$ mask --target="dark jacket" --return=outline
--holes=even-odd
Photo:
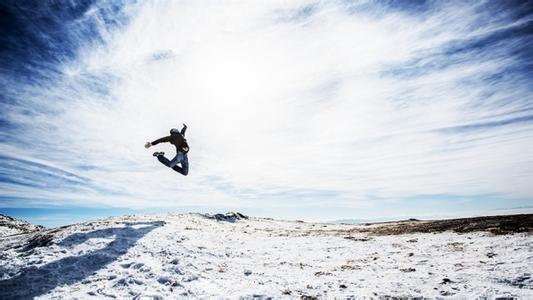
[[[177,151],[181,152],[186,153],[189,151],[189,146],[184,136],[187,128],[188,127],[184,126],[179,133],[171,133],[170,136],[162,137],[150,143],[153,145],[157,145],[155,144],[166,142],[170,142],[171,144],[175,145]]]

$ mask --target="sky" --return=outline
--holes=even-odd
[[[533,6],[530,1],[102,1],[7,1],[0,3],[0,211],[41,224],[55,226],[106,215],[174,211],[214,212],[237,211],[255,216],[322,221],[343,219],[436,218],[526,212],[533,212]],[[189,176],[183,176],[162,165],[151,154],[161,150],[171,159],[176,148],[164,143],[145,150],[144,143],[168,135],[170,128],[181,128],[183,122],[189,126],[186,135],[189,145]]]

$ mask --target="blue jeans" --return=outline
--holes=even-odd
[[[189,167],[187,154],[182,152],[177,152],[176,156],[171,160],[170,161],[162,155],[157,156],[158,160],[163,164],[166,166],[171,168],[177,172],[180,173],[185,176],[188,174]],[[177,164],[181,164],[181,167],[177,166]]]

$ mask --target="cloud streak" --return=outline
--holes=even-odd
[[[3,69],[1,76],[3,103],[0,168],[2,196],[39,198],[57,204],[69,202],[126,207],[180,207],[187,206],[263,208],[304,207],[333,207],[353,209],[375,207],[385,214],[393,214],[380,199],[409,204],[413,196],[432,195],[477,199],[488,194],[500,197],[494,204],[501,208],[508,199],[527,202],[532,198],[533,157],[533,93],[529,83],[532,73],[531,13],[523,7],[495,2],[400,5],[395,3],[286,1],[204,3],[192,2],[144,2],[136,5],[103,1],[85,7],[41,12],[56,23],[67,38],[61,42],[47,30],[32,33],[34,37],[48,35],[47,55],[14,49],[4,51],[17,61]],[[167,134],[169,127],[179,127],[183,121],[189,125],[191,175],[183,179],[162,166],[142,147],[145,142]],[[173,148],[164,145],[157,148],[171,154]],[[20,21],[25,8],[19,8],[16,19]]]

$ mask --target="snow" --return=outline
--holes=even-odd
[[[111,218],[54,229],[0,238],[0,299],[65,297],[72,298],[131,298],[146,297],[161,298],[222,296],[231,298],[240,297],[374,297],[394,296],[399,297],[510,297],[533,298],[533,282],[531,278],[533,267],[532,239],[529,233],[496,235],[486,232],[474,232],[459,234],[452,232],[391,235],[377,235],[345,230],[358,227],[351,225],[307,223],[256,218],[239,218],[227,219],[197,214],[163,214],[159,215],[128,216]]]
[[[43,228],[42,226],[35,226],[27,222],[20,220],[15,219],[11,217],[0,214],[0,237],[2,237],[24,233],[31,232],[29,231],[39,230]]]
[[[4,227],[0,227],[0,237],[11,235],[13,235],[21,233],[21,231],[15,228]]]

